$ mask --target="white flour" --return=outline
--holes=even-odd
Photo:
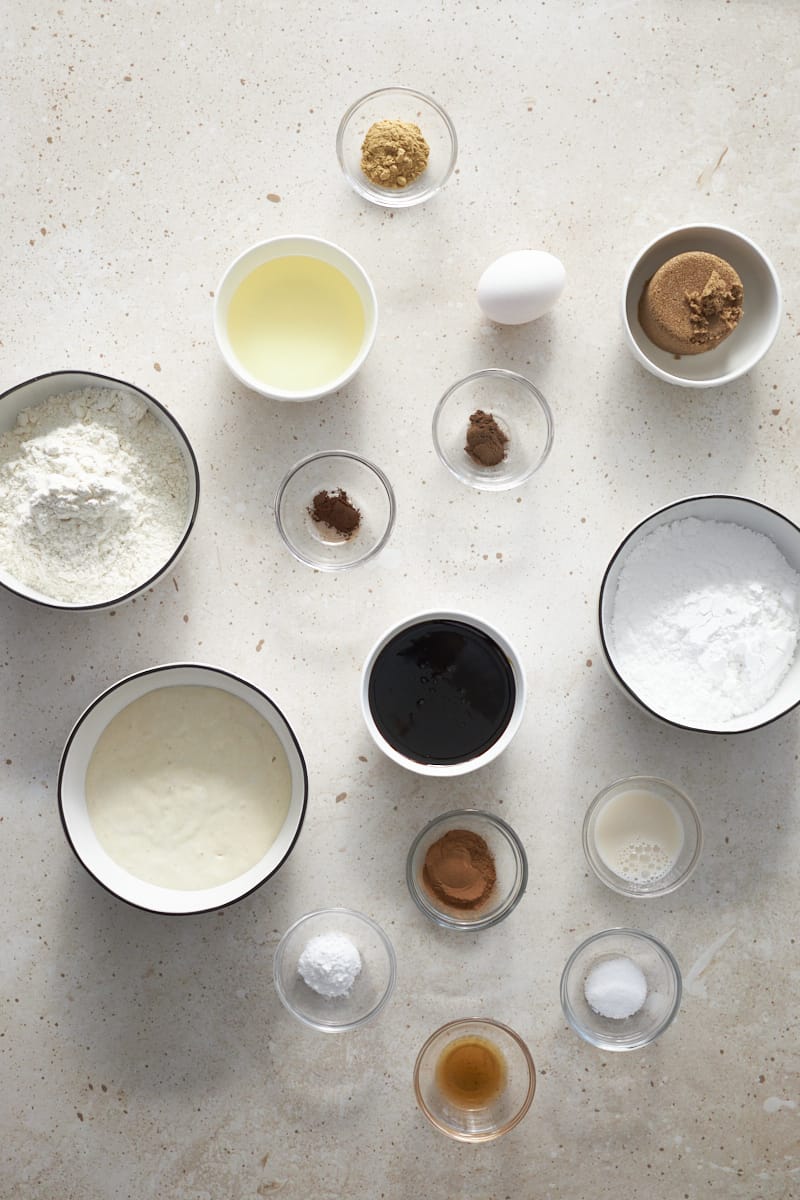
[[[93,604],[129,593],[155,573],[176,549],[186,525],[188,505],[188,472],[174,434],[138,399],[115,389],[90,388],[53,397],[20,413],[16,427],[0,437],[0,562],[9,575],[49,598],[65,603]]]
[[[774,694],[794,658],[800,632],[800,579],[769,538],[731,523],[690,518],[663,525],[643,539],[630,553],[619,577],[612,618],[613,656],[618,669],[643,702],[663,716],[683,724],[704,726],[722,723],[760,708]]]

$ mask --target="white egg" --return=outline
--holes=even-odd
[[[478,284],[477,295],[479,306],[488,318],[500,324],[516,325],[536,320],[551,309],[562,293],[566,277],[564,266],[559,259],[545,251],[521,250],[508,253],[495,260],[483,273]]]

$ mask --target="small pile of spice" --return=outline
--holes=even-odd
[[[326,998],[339,998],[349,995],[362,967],[361,957],[357,948],[345,934],[334,931],[312,937],[304,948],[298,961],[298,971],[306,984],[316,992]]]
[[[508,438],[492,414],[479,409],[470,415],[466,438],[465,452],[480,466],[496,466],[506,458]]]
[[[584,993],[588,1004],[597,1015],[616,1020],[625,1019],[640,1011],[645,1002],[648,992],[646,977],[639,966],[628,957],[621,956],[596,962],[585,980]]]
[[[429,847],[426,854],[422,872],[422,883],[433,900],[457,908],[472,911],[482,908],[489,900],[496,883],[496,871],[494,858],[484,838],[472,831],[463,829],[451,829]]]
[[[356,533],[361,523],[361,512],[352,502],[346,492],[341,488],[333,492],[322,490],[315,495],[308,510],[313,522],[324,524],[348,540]]]
[[[402,189],[419,177],[427,167],[430,149],[418,125],[396,120],[382,120],[372,124],[367,132],[362,145],[361,169],[370,181],[380,187]]]

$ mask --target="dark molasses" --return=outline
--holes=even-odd
[[[368,692],[369,708],[379,732],[395,750],[416,762],[433,765],[453,765],[481,756],[501,737],[511,718],[516,696],[514,672],[506,655],[494,639],[476,627],[458,620],[426,619],[401,631],[380,651],[371,670]]]

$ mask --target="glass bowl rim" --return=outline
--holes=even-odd
[[[490,928],[500,923],[514,911],[527,890],[529,871],[527,854],[519,836],[509,823],[499,816],[478,808],[459,808],[443,813],[427,822],[413,839],[406,858],[406,883],[411,897],[421,912],[437,926],[450,930],[469,932]],[[482,918],[467,922],[445,913],[425,901],[416,885],[413,869],[413,861],[418,848],[427,834],[444,824],[460,817],[485,820],[502,834],[510,846],[517,865],[517,879],[504,904],[494,912]]]
[[[344,177],[361,197],[386,208],[409,208],[430,198],[443,188],[452,174],[458,157],[458,138],[452,120],[441,104],[428,94],[404,85],[396,84],[374,89],[360,97],[350,104],[340,120],[336,136],[336,149],[338,161]],[[404,198],[390,189],[380,188],[368,181],[363,183],[352,175],[346,166],[343,146],[345,134],[352,118],[359,109],[372,100],[392,93],[399,93],[416,98],[435,111],[446,129],[451,143],[450,160],[446,171],[440,180],[410,197]]]
[[[381,468],[363,456],[348,450],[336,449],[315,452],[296,462],[284,475],[277,487],[273,504],[275,519],[279,533],[286,547],[297,560],[313,568],[324,571],[348,570],[367,562],[384,548],[392,532],[396,517],[396,499],[391,483]],[[286,531],[281,514],[281,504],[287,488],[294,478],[309,464],[324,459],[346,459],[357,463],[373,474],[384,489],[389,507],[388,517],[385,530],[379,540],[366,552],[351,562],[325,562],[306,555],[294,544]]]
[[[671,894],[684,884],[695,871],[702,853],[704,840],[702,824],[696,807],[690,796],[672,782],[660,776],[636,773],[616,779],[605,786],[594,796],[585,813],[582,828],[582,845],[587,862],[600,882],[616,893],[634,899],[652,899]],[[696,845],[690,860],[683,872],[670,885],[636,890],[636,885],[625,880],[605,866],[599,855],[590,843],[588,834],[592,818],[612,791],[623,784],[630,785],[658,784],[682,799],[688,811],[696,832]]]
[[[373,1020],[384,1008],[390,999],[396,985],[397,963],[394,946],[386,933],[377,921],[360,911],[343,906],[334,906],[310,911],[297,919],[285,930],[276,947],[273,956],[273,983],[279,999],[289,1013],[308,1027],[321,1032],[332,1033],[351,1031]],[[354,917],[370,927],[378,936],[386,952],[389,965],[389,978],[383,994],[378,1002],[365,1014],[350,1021],[337,1024],[320,1024],[302,1013],[292,1005],[285,991],[280,975],[280,970],[289,939],[302,925],[314,918],[337,915]]]
[[[430,1034],[418,1052],[413,1071],[413,1080],[415,1095],[419,1108],[434,1127],[449,1137],[462,1142],[477,1143],[495,1140],[517,1126],[528,1112],[534,1099],[537,1083],[535,1062],[527,1045],[521,1035],[504,1023],[488,1017],[464,1017],[448,1021]],[[478,1135],[459,1133],[441,1122],[431,1111],[422,1096],[419,1081],[420,1068],[424,1056],[439,1036],[458,1027],[473,1028],[479,1026],[500,1030],[511,1038],[520,1050],[528,1070],[528,1086],[525,1098],[517,1112],[506,1122],[495,1130]]]
[[[560,997],[563,1014],[572,1030],[585,1041],[596,1048],[616,1052],[624,1052],[644,1048],[654,1042],[675,1020],[682,1000],[683,984],[681,971],[676,959],[666,945],[653,935],[632,927],[611,927],[596,932],[583,940],[572,952],[566,962],[562,972],[560,984]],[[650,1034],[634,1039],[629,1043],[611,1043],[601,1037],[598,1041],[578,1020],[567,996],[567,983],[571,972],[580,954],[594,944],[615,936],[628,936],[648,942],[666,962],[675,984],[675,995],[673,1003],[662,1019]]]
[[[446,469],[460,482],[478,491],[503,491],[522,486],[542,467],[549,456],[554,442],[554,420],[550,404],[537,386],[525,376],[507,368],[489,367],[476,370],[457,380],[448,387],[435,406],[432,419],[432,435],[435,452]],[[528,470],[508,481],[493,482],[488,475],[485,482],[478,478],[474,479],[461,472],[446,454],[441,444],[438,431],[441,418],[447,403],[454,394],[464,386],[482,378],[500,379],[512,382],[533,396],[545,420],[546,428],[545,444],[538,458]]]

